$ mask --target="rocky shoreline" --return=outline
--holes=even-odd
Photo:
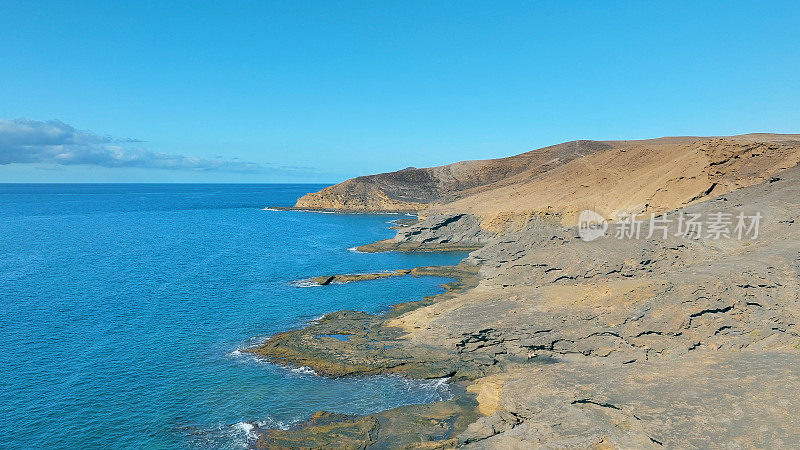
[[[459,444],[457,437],[479,416],[475,413],[476,403],[474,396],[461,388],[453,399],[421,405],[410,405],[364,416],[350,416],[342,414],[323,412],[316,413],[308,420],[289,430],[268,430],[254,429],[258,436],[252,446],[261,449],[294,448],[327,448],[360,449],[369,447],[384,448],[453,448]]]
[[[352,311],[333,312],[309,327],[278,334],[251,352],[280,364],[308,366],[326,377],[391,374],[420,378],[448,378],[463,390],[454,401],[398,408],[367,416],[351,417],[321,413],[298,427],[287,431],[260,430],[257,447],[291,446],[322,447],[342,441],[344,447],[469,448],[753,448],[794,448],[800,443],[800,396],[800,214],[800,137],[784,135],[750,135],[725,138],[668,138],[650,141],[620,141],[572,149],[562,171],[556,161],[480,188],[472,198],[466,192],[450,205],[430,205],[417,222],[398,228],[395,238],[360,247],[359,251],[427,251],[472,250],[458,266],[413,269],[408,275],[434,275],[456,278],[446,293],[394,306],[387,314],[378,316]],[[642,220],[636,233],[614,235],[612,212],[658,213],[663,221],[679,225],[688,217],[759,217],[758,236],[713,238],[706,229],[694,236],[659,230],[655,222]],[[366,178],[312,196],[317,203],[332,195],[343,205],[364,204],[363,193],[422,172]],[[587,198],[598,203],[609,228],[604,237],[584,241],[570,218]],[[593,197],[577,195],[592,186],[608,186]],[[431,191],[434,200],[455,195],[452,191]],[[426,173],[452,178],[438,167]],[[407,195],[410,190],[397,188],[391,195]],[[628,160],[637,163],[624,167],[614,162]]]
[[[453,447],[458,444],[457,436],[479,417],[476,395],[468,390],[466,381],[486,372],[471,364],[466,364],[443,352],[432,352],[403,345],[401,331],[388,324],[392,319],[412,310],[432,304],[474,287],[478,282],[476,266],[460,264],[456,266],[428,266],[388,273],[337,275],[314,278],[324,285],[333,280],[342,282],[365,281],[392,276],[433,276],[454,279],[443,285],[445,292],[414,301],[393,305],[388,313],[377,315],[354,311],[341,311],[329,313],[306,327],[277,334],[263,344],[245,351],[277,364],[311,368],[317,375],[334,377],[394,374],[416,378],[448,378],[454,397],[449,400],[420,405],[408,405],[364,416],[354,416],[320,411],[306,421],[288,430],[253,428],[259,438],[252,444],[256,448],[329,448],[364,448],[375,445],[416,446],[424,442],[435,443],[436,448]]]
[[[464,264],[454,266],[435,266],[415,268],[405,273],[414,276],[434,276],[455,279],[443,285],[445,292],[414,301],[393,305],[388,312],[379,315],[355,311],[341,311],[329,313],[306,327],[276,334],[262,344],[245,351],[279,364],[312,368],[319,375],[337,377],[342,376],[392,374],[423,378],[435,378],[450,377],[462,370],[460,378],[465,379],[469,377],[467,368],[445,352],[434,352],[420,348],[409,347],[402,339],[402,331],[390,325],[391,321],[403,314],[445,299],[474,287],[477,283],[477,267]],[[366,279],[377,274],[360,275]],[[353,277],[352,275],[331,277]],[[392,276],[400,276],[396,271]]]

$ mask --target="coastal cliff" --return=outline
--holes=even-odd
[[[423,220],[400,228],[394,238],[377,244],[374,250],[431,250],[472,246],[475,250],[457,267],[420,269],[407,273],[449,276],[459,279],[447,293],[395,307],[388,315],[336,312],[312,327],[280,334],[252,351],[279,363],[309,366],[325,375],[399,374],[424,378],[447,377],[466,388],[456,403],[441,402],[435,409],[446,433],[408,424],[408,417],[429,417],[431,406],[401,408],[358,418],[340,418],[340,426],[364,430],[353,446],[379,446],[399,442],[430,447],[505,448],[541,447],[614,448],[705,447],[775,447],[800,442],[797,392],[800,377],[800,138],[790,135],[749,135],[725,138],[668,138],[649,141],[621,141],[592,146],[596,150],[528,177],[521,172],[443,204],[428,203]],[[663,219],[677,225],[687,217],[758,217],[761,225],[756,235],[714,237],[707,228],[693,236],[663,231],[645,220],[635,237],[611,234],[594,240],[583,240],[574,224],[576,211],[593,207],[611,219],[619,211],[664,213]],[[262,433],[258,446],[300,441],[313,447],[327,434],[313,420],[286,433]],[[348,335],[348,341],[323,337],[332,335]]]

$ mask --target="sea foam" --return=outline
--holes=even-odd
[[[322,286],[320,283],[316,282],[311,279],[302,279],[300,280],[296,280],[289,283],[291,285],[295,287],[301,288],[305,288]]]

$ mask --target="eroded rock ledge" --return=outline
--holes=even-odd
[[[409,405],[365,416],[354,416],[325,412],[319,412],[313,415],[311,419],[290,430],[256,430],[260,435],[253,447],[259,448],[329,448],[358,449],[370,447],[387,448],[451,448],[456,446],[458,442],[456,436],[465,430],[469,424],[477,419],[476,407],[477,403],[472,395],[462,390],[452,400],[421,405]]]
[[[495,237],[496,235],[483,229],[475,216],[468,214],[443,214],[428,217],[417,222],[398,228],[396,237],[357,247],[357,250],[365,252],[400,251],[411,252],[471,251],[481,247]]]
[[[412,270],[405,269],[395,270],[396,271],[368,273],[354,274],[332,275],[319,276],[312,278],[311,281],[320,285],[341,284],[359,281],[365,281],[402,276],[410,274]]]

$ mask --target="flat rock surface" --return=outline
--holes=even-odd
[[[591,358],[573,359],[548,365],[515,369],[483,380],[482,384],[500,386],[495,400],[498,411],[476,422],[462,435],[462,442],[471,439],[470,448],[590,447],[604,445],[621,448],[795,448],[800,442],[800,419],[796,413],[800,402],[795,390],[800,384],[800,356],[797,352],[715,351],[699,351],[677,359],[665,358],[640,364],[611,364]],[[497,414],[507,414],[515,418],[513,425],[495,432],[479,425]]]

